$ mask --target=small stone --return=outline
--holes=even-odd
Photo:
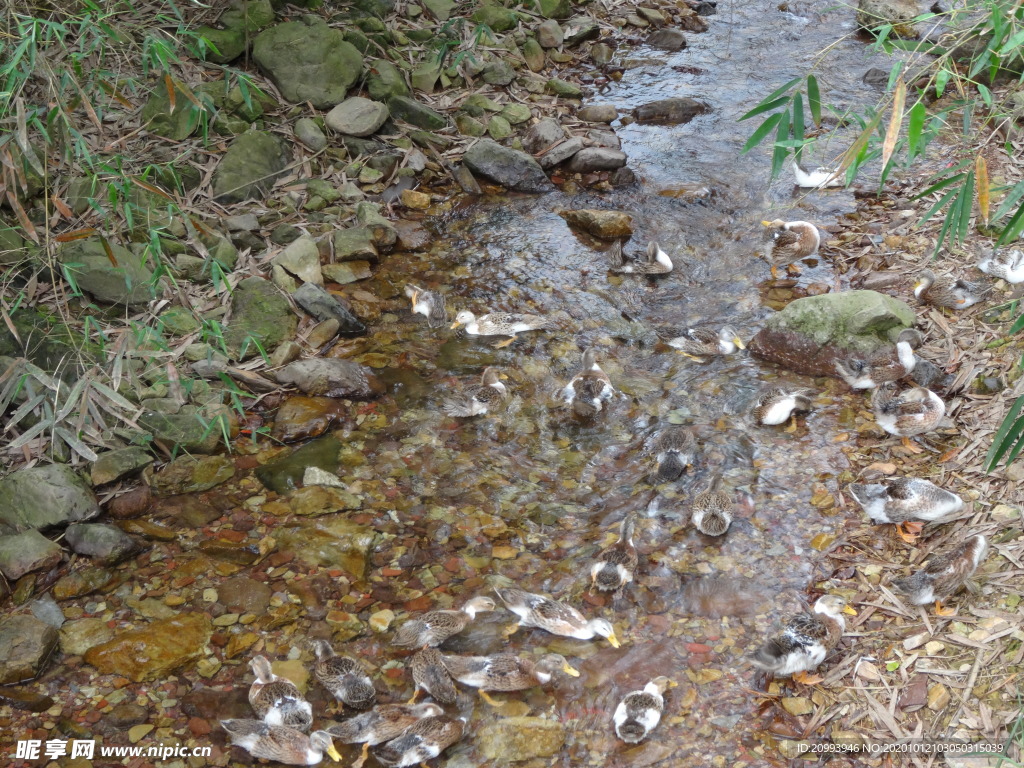
[[[563,140],[566,136],[564,129],[556,118],[546,117],[531,126],[523,138],[523,147],[526,151],[536,155],[551,146]]]
[[[927,701],[926,706],[933,711],[941,711],[951,702],[951,696],[945,685],[937,683],[928,688]]]
[[[429,194],[409,189],[405,189],[400,194],[402,204],[408,208],[418,210],[424,210],[431,205],[431,199]]]
[[[923,632],[908,637],[904,639],[903,644],[905,650],[912,650],[926,643],[931,634],[927,632]]]
[[[236,613],[225,613],[213,619],[213,625],[217,627],[222,627],[231,626],[238,623],[239,617],[240,615]]]
[[[627,162],[627,156],[623,151],[602,147],[585,147],[573,156],[569,164],[569,169],[574,172],[585,173],[614,170],[624,167]]]
[[[933,656],[941,653],[945,650],[945,646],[942,642],[936,641],[931,641],[925,644],[925,652],[929,655]]]
[[[630,215],[621,211],[605,211],[593,209],[579,209],[577,210],[563,210],[558,213],[569,225],[583,230],[597,237],[605,239],[614,239],[623,238],[633,233],[632,220]]]
[[[577,111],[577,117],[585,122],[596,123],[612,123],[618,116],[618,111],[614,105],[606,104],[587,106]]]
[[[312,118],[304,117],[296,121],[295,130],[295,135],[297,140],[315,152],[323,151],[328,145],[328,140],[319,126]]]
[[[493,547],[491,552],[492,558],[501,560],[514,559],[519,555],[519,551],[516,547],[501,545]]]
[[[583,94],[581,89],[578,85],[556,78],[552,78],[547,81],[546,88],[552,94],[559,97],[568,98],[581,98]]]
[[[511,136],[513,131],[511,126],[506,119],[499,115],[495,115],[489,120],[487,128],[487,132],[490,137],[496,141],[501,141]]]
[[[128,736],[129,742],[133,744],[137,743],[154,729],[156,727],[149,723],[132,726],[128,731]]]
[[[597,65],[605,65],[611,62],[615,51],[608,45],[603,43],[597,43],[591,46],[590,51],[591,58]]]
[[[485,66],[481,76],[481,78],[485,83],[493,85],[504,86],[510,85],[515,78],[515,72],[509,64],[502,60],[498,59]]]
[[[376,632],[381,633],[387,631],[395,618],[394,612],[388,609],[377,612],[371,615],[368,622],[371,629]]]
[[[534,38],[528,38],[522,45],[522,54],[527,64],[528,69],[532,72],[539,72],[545,68],[546,60],[544,50]]]
[[[219,660],[214,657],[204,657],[197,662],[196,667],[198,674],[206,680],[214,676],[220,671],[222,664]]]
[[[810,699],[802,697],[782,697],[782,706],[790,715],[799,716],[810,714],[814,711],[814,705]]]
[[[0,572],[11,582],[15,582],[24,575],[33,571],[51,569],[61,561],[63,554],[61,547],[44,536],[35,529],[31,529],[22,533],[11,536],[0,536]]]
[[[138,552],[142,548],[135,540],[119,528],[110,524],[88,523],[76,523],[68,527],[65,532],[65,542],[77,553],[91,557],[105,564],[111,565],[122,561]]]
[[[662,50],[673,52],[686,48],[687,42],[683,33],[676,29],[667,28],[658,30],[649,35],[646,42],[650,46]]]
[[[571,158],[579,152],[584,149],[584,144],[582,139],[575,136],[550,147],[539,156],[538,161],[543,168],[549,169]]]
[[[558,22],[552,19],[548,19],[538,25],[536,31],[537,37],[537,41],[541,47],[547,49],[556,48],[562,45],[564,37],[562,29]]]
[[[52,626],[30,615],[24,614],[16,614],[0,620],[0,685],[18,683],[35,678],[40,674],[58,642],[58,631]]]
[[[500,114],[505,119],[512,125],[517,125],[528,121],[532,116],[530,108],[523,104],[513,103],[503,107]]]
[[[309,331],[306,337],[306,342],[312,349],[318,349],[322,347],[337,336],[340,326],[339,321],[333,317],[320,322]]]

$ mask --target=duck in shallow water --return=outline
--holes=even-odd
[[[363,743],[363,748],[360,758],[353,764],[353,768],[360,768],[368,756],[370,747],[397,738],[419,719],[442,715],[444,710],[436,703],[428,702],[413,705],[399,704],[389,704],[381,705],[325,729],[332,737],[346,744]]]
[[[466,418],[489,413],[508,397],[508,390],[505,384],[501,381],[498,371],[492,367],[488,367],[483,371],[479,385],[471,386],[461,393],[459,397],[451,399],[445,402],[441,409],[448,415],[454,417]]]
[[[835,367],[842,379],[853,389],[872,389],[891,381],[897,381],[911,374],[916,368],[918,361],[914,351],[922,346],[924,339],[920,332],[911,327],[900,331],[895,348],[884,348],[865,358],[852,357],[845,360],[835,360]]]
[[[670,426],[659,433],[652,446],[651,451],[654,455],[657,463],[657,475],[659,480],[669,482],[677,480],[687,468],[693,465],[697,448],[697,441],[691,428],[680,426]]]
[[[811,409],[813,391],[805,388],[791,388],[775,387],[763,391],[756,400],[752,412],[756,424],[773,426],[783,424],[792,417],[793,422],[791,431],[796,429],[795,413],[800,412],[805,412]]]
[[[664,676],[660,676],[647,683],[643,689],[628,693],[618,704],[613,715],[613,721],[616,733],[624,742],[632,744],[638,743],[647,737],[659,723],[664,709],[664,693],[671,687],[675,687],[677,683]]]
[[[638,564],[638,556],[633,540],[636,519],[634,513],[628,513],[622,521],[618,540],[599,554],[590,571],[592,586],[600,591],[620,593],[628,583],[633,581],[635,570]]]
[[[519,626],[536,627],[557,635],[584,640],[588,640],[597,636],[604,637],[616,648],[620,645],[611,623],[601,618],[587,619],[575,608],[546,596],[527,592],[516,588],[496,588],[495,591],[508,609],[519,617],[519,623],[509,630],[508,635],[513,634]]]
[[[693,501],[691,508],[691,519],[693,524],[701,533],[711,536],[721,536],[727,531],[732,521],[732,497],[728,492],[721,490],[722,474],[719,472],[712,475],[706,490],[696,496]]]
[[[451,327],[453,329],[464,325],[466,333],[471,335],[488,336],[506,336],[510,338],[495,344],[497,348],[507,346],[515,340],[517,334],[534,330],[547,329],[551,327],[551,319],[539,315],[506,313],[490,313],[477,317],[471,311],[463,310],[458,313]]]
[[[258,717],[270,725],[285,726],[306,732],[312,725],[312,707],[304,698],[294,683],[273,673],[270,661],[260,654],[250,661],[250,666],[256,677],[250,688],[248,696],[250,704]]]
[[[488,691],[496,692],[501,691],[506,692],[522,690],[549,683],[555,672],[560,671],[575,678],[580,674],[559,654],[546,654],[536,661],[511,654],[504,653],[487,656],[467,656],[443,655],[443,662],[450,675],[460,683],[478,689],[479,696],[492,706],[502,705],[487,695]]]
[[[726,326],[717,332],[707,328],[687,329],[683,335],[670,339],[666,343],[670,346],[683,352],[686,356],[698,359],[704,356],[729,355],[739,350],[745,349],[745,345],[736,332],[730,326]]]
[[[584,351],[580,370],[562,390],[560,396],[564,403],[571,408],[574,414],[582,418],[592,418],[603,409],[605,403],[614,396],[615,390],[610,379],[597,362],[597,351],[593,346]]]
[[[326,640],[319,639],[311,643],[317,659],[313,667],[314,676],[335,698],[352,708],[365,709],[373,705],[376,698],[376,691],[369,677],[357,661],[346,656],[339,656]]]
[[[341,757],[334,746],[330,734],[325,731],[316,731],[308,736],[297,729],[278,725],[271,725],[261,720],[245,719],[229,719],[220,721],[223,728],[227,732],[232,744],[243,748],[249,752],[252,756],[290,765],[320,765],[325,753],[335,761],[340,761]]]
[[[404,291],[406,296],[411,300],[413,314],[422,314],[427,320],[428,326],[432,328],[440,327],[447,323],[448,317],[444,295],[430,291],[410,283],[405,285]]]
[[[389,768],[408,768],[415,765],[424,766],[428,760],[435,758],[450,746],[460,740],[463,736],[466,722],[466,718],[453,718],[443,714],[421,718],[413,723],[403,734],[374,750],[374,754],[379,763]]]
[[[654,241],[649,242],[645,254],[645,260],[636,259],[626,262],[623,252],[621,241],[617,241],[611,250],[611,262],[610,271],[617,273],[656,275],[667,274],[673,270],[673,264],[667,253],[661,249],[658,243]]]

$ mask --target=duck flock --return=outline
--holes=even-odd
[[[339,760],[333,741],[364,745],[356,768],[366,761],[371,746],[380,765],[401,767],[425,763],[462,738],[467,720],[447,715],[442,706],[456,703],[457,683],[476,689],[486,702],[497,705],[487,692],[514,692],[549,683],[556,674],[579,675],[559,653],[527,658],[510,653],[476,656],[445,654],[437,647],[466,628],[480,612],[495,611],[500,604],[519,618],[506,637],[524,625],[581,641],[601,637],[617,648],[621,644],[609,620],[585,617],[577,608],[548,596],[511,588],[498,588],[494,596],[474,596],[458,610],[436,610],[408,620],[394,633],[393,646],[416,650],[408,664],[416,689],[410,702],[377,704],[375,688],[358,660],[338,655],[326,640],[312,641],[314,678],[348,708],[361,713],[307,735],[313,723],[312,709],[293,682],[273,674],[269,660],[260,655],[250,661],[255,678],[248,695],[256,718],[221,721],[232,742],[259,757],[290,764],[314,765],[326,755]],[[914,354],[925,338],[915,329],[904,329],[893,346],[871,356],[836,361],[836,374],[854,390],[872,390],[871,405],[877,424],[914,454],[923,450],[911,440],[936,428],[945,414],[944,400],[925,386],[901,384],[926,364]],[[765,677],[788,676],[807,685],[823,680],[812,673],[838,643],[845,630],[844,614],[856,613],[840,595],[824,595],[806,612],[794,616],[749,658]],[[899,536],[912,543],[926,522],[943,522],[960,512],[964,503],[960,497],[922,478],[900,477],[874,484],[850,484],[847,491],[875,524],[894,524]],[[965,586],[986,555],[986,537],[974,534],[932,556],[922,569],[890,584],[916,606],[933,604],[939,616],[954,613],[941,603]],[[580,370],[558,393],[558,399],[576,420],[597,420],[618,391],[600,364],[596,348],[585,349]],[[639,743],[658,725],[664,706],[664,693],[676,683],[663,675],[625,696],[612,713],[611,724],[620,740]],[[639,561],[633,538],[637,519],[631,511],[622,521],[618,540],[598,555],[589,570],[592,589],[619,595],[633,580]],[[807,221],[763,221],[773,237],[770,259],[773,277],[780,265],[797,274],[795,262],[817,253],[822,239],[817,227]],[[458,312],[450,328],[462,326],[468,335],[504,338],[494,346],[510,345],[518,334],[551,328],[551,318],[531,314],[489,313],[479,316],[465,310]],[[670,426],[655,436],[650,451],[659,481],[676,481],[693,465],[698,447],[695,433],[687,426]],[[497,368],[487,367],[478,381],[443,404],[446,415],[469,419],[498,410],[510,395]],[[749,411],[753,425],[775,426],[796,422],[796,413],[811,409],[814,395],[809,389],[774,387],[760,392]],[[722,488],[722,473],[712,473],[707,489],[695,496],[690,504],[692,525],[707,536],[725,536],[732,522],[733,496]],[[936,275],[928,269],[920,274],[914,292],[919,302],[960,310],[981,301],[986,291],[974,283]],[[666,343],[690,358],[735,354],[745,346],[733,329],[692,329]],[[673,270],[671,258],[653,241],[640,258],[628,260],[619,245],[612,250],[611,271],[655,277]],[[446,326],[449,319],[444,295],[409,284],[405,290],[415,314],[422,314],[431,328]],[[1024,281],[1024,252],[1016,250],[985,256],[979,270],[1014,283]],[[415,703],[421,690],[434,701]]]

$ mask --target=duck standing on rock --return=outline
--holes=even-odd
[[[495,611],[496,605],[492,597],[478,596],[469,600],[458,610],[440,610],[430,611],[417,618],[406,621],[395,634],[392,643],[401,647],[436,647],[452,636],[464,630],[470,621],[474,620],[478,612]]]
[[[1009,249],[1007,250],[996,250],[980,259],[976,267],[982,272],[1004,280],[1009,283],[1014,284],[1024,282],[1024,249]]]
[[[930,481],[922,478],[905,477],[879,484],[852,484],[848,486],[849,493],[875,524],[896,524],[899,537],[912,544],[923,527],[923,521],[932,522],[945,520],[960,511],[964,504],[961,497],[936,485]]]
[[[696,449],[696,439],[693,432],[690,428],[679,426],[670,426],[662,431],[654,441],[652,448],[657,464],[657,475],[659,480],[669,482],[677,480],[688,467],[692,466],[695,459]]]
[[[795,430],[796,426],[795,415],[797,411],[805,412],[811,409],[813,391],[805,388],[798,388],[790,389],[779,387],[775,387],[762,392],[756,400],[752,412],[755,422],[761,425],[769,425],[773,426],[783,424],[792,417],[793,423],[790,431]]]
[[[626,262],[623,252],[621,241],[617,241],[611,250],[611,262],[610,271],[617,273],[656,275],[667,274],[673,270],[673,264],[667,253],[661,249],[658,243],[654,241],[649,242],[646,251],[646,257],[645,261],[637,260]]]
[[[488,413],[508,396],[508,389],[501,379],[496,369],[489,367],[482,372],[480,384],[469,388],[463,392],[459,398],[446,401],[443,406],[444,411],[448,416],[465,418]]]
[[[346,656],[338,656],[327,640],[318,639],[313,641],[312,646],[317,659],[313,667],[314,676],[336,699],[355,709],[367,709],[375,703],[376,691],[370,678],[356,661]]]
[[[579,672],[568,664],[564,657],[558,654],[546,654],[536,661],[511,654],[497,654],[489,656],[463,656],[443,655],[443,662],[450,675],[460,683],[478,689],[479,696],[492,706],[502,705],[490,697],[486,691],[505,692],[523,690],[550,682],[555,672],[560,671],[574,677],[579,676]]]
[[[546,596],[527,592],[516,588],[496,588],[495,591],[511,612],[519,616],[519,622],[506,633],[510,636],[521,626],[540,628],[556,635],[585,640],[589,640],[597,636],[605,637],[613,647],[618,648],[620,644],[610,622],[601,618],[587,620],[577,609],[564,603],[556,601]]]
[[[325,731],[345,744],[362,743],[363,749],[360,758],[353,764],[353,768],[359,768],[367,759],[369,748],[398,737],[419,719],[442,715],[444,710],[436,703],[428,702],[413,705],[399,704],[390,704],[382,705],[335,725],[329,726]]]
[[[959,310],[965,309],[981,301],[990,290],[977,283],[945,276],[937,277],[932,270],[927,269],[920,272],[914,287],[914,294],[919,303]]]
[[[471,311],[463,310],[458,313],[450,328],[454,329],[460,326],[465,326],[465,332],[471,335],[488,336],[506,336],[510,338],[495,344],[496,349],[507,346],[515,340],[517,334],[529,331],[547,329],[551,327],[551,319],[539,315],[504,313],[491,313],[476,317]]]
[[[913,444],[908,438],[923,434],[936,428],[945,414],[945,404],[937,394],[923,387],[914,387],[897,393],[894,383],[888,382],[875,389],[872,395],[871,402],[876,421],[883,430],[890,434],[901,438],[905,448],[912,453],[920,453],[924,450]]]
[[[914,351],[921,347],[924,341],[923,335],[914,328],[906,328],[900,332],[894,350],[890,348],[882,349],[865,359],[853,358],[835,361],[835,368],[843,380],[853,389],[872,389],[891,381],[897,381],[911,374],[915,370],[918,361]]]
[[[302,732],[293,728],[279,725],[271,725],[261,720],[245,719],[228,719],[220,721],[223,728],[228,734],[232,744],[246,749],[253,757],[266,759],[290,765],[316,765],[320,764],[326,752],[335,762],[340,761],[341,757],[334,746],[330,734],[324,730],[316,731],[308,736]]]
[[[624,742],[632,744],[638,743],[647,737],[659,723],[664,709],[664,694],[668,688],[677,686],[675,682],[664,676],[659,676],[650,681],[643,689],[628,693],[617,706],[613,715],[613,721],[616,733]]]
[[[633,541],[635,526],[635,515],[629,512],[622,521],[618,540],[599,554],[590,571],[592,586],[600,591],[620,593],[628,583],[632,582],[638,562],[638,556]]]
[[[717,332],[707,328],[687,329],[683,335],[671,339],[666,342],[669,346],[679,350],[689,357],[699,359],[704,356],[731,355],[739,349],[745,349],[745,345],[736,332],[730,326],[726,326]]]
[[[785,265],[791,274],[799,274],[799,269],[793,262],[815,255],[818,251],[821,241],[820,232],[814,224],[804,221],[793,221],[787,222],[780,219],[769,221],[762,221],[763,225],[771,229],[772,233],[773,245],[770,253],[771,273],[773,279],[777,278],[777,267]]]
[[[969,538],[963,543],[946,553],[932,557],[924,568],[910,576],[895,579],[891,582],[894,589],[906,595],[913,605],[925,605],[934,602],[936,614],[942,616],[954,615],[955,610],[942,607],[942,601],[956,593],[974,573],[987,554],[987,541],[983,535],[976,535]]]
[[[417,764],[424,766],[427,760],[433,759],[462,738],[466,721],[465,718],[454,718],[441,714],[420,719],[415,722],[400,736],[384,744],[374,751],[375,757],[381,764],[390,768],[408,768]]]
[[[575,415],[581,418],[592,418],[603,409],[605,403],[614,396],[615,390],[610,379],[597,362],[597,351],[593,346],[584,351],[581,369],[561,391],[560,395],[565,404],[570,407]]]
[[[783,632],[767,641],[751,658],[752,662],[760,668],[777,676],[790,675],[794,681],[809,685],[821,682],[824,678],[807,674],[819,666],[831,650],[835,648],[845,631],[844,613],[856,614],[844,598],[834,595],[826,595],[817,600],[811,612],[795,615],[787,621]]]
[[[443,295],[422,288],[411,283],[405,285],[404,292],[411,301],[413,313],[425,316],[429,327],[436,328],[443,326],[449,320],[445,300]]]
[[[285,726],[304,732],[312,726],[312,707],[304,698],[294,683],[273,673],[270,661],[260,654],[250,661],[250,665],[256,677],[250,688],[248,696],[250,704],[258,717],[270,725]]]

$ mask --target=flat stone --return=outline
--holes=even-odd
[[[339,515],[329,515],[308,520],[298,520],[287,526],[275,528],[275,535],[282,549],[290,549],[296,553],[296,559],[306,564],[328,568],[340,568],[357,580],[363,579],[376,536],[372,528],[354,523]]]
[[[225,581],[218,587],[219,601],[232,611],[244,613],[262,614],[269,606],[273,590],[266,584],[243,575],[239,575]]]
[[[621,211],[609,211],[590,209],[580,209],[576,210],[565,210],[559,211],[559,215],[571,226],[581,229],[597,237],[605,239],[617,239],[627,237],[633,233],[632,220],[630,215]]]
[[[198,687],[194,688],[188,693],[181,697],[181,707],[183,712],[190,717],[198,717],[213,721],[221,719],[240,718],[252,718],[253,714],[248,699],[248,686],[232,686],[225,690],[217,690],[212,688]]]
[[[328,127],[338,132],[353,136],[362,137],[371,135],[377,132],[390,117],[388,109],[383,103],[360,97],[351,97],[336,106],[326,115],[325,120]]]
[[[59,545],[50,540],[33,528],[19,534],[0,536],[0,572],[11,584],[32,571],[49,570],[58,564],[62,559],[63,551]]]
[[[283,290],[293,294],[301,283],[311,283],[322,286],[323,280],[320,263],[320,255],[315,241],[307,236],[302,236],[288,245],[278,254],[271,259],[273,270],[274,283]]]
[[[593,123],[612,123],[618,116],[618,110],[614,105],[606,104],[587,106],[577,111],[576,116],[583,121]]]
[[[29,603],[29,607],[34,617],[52,626],[59,630],[65,621],[64,613],[52,596],[47,594],[36,599]]]
[[[334,252],[335,261],[367,260],[375,262],[378,258],[378,253],[371,229],[363,227],[353,227],[346,229],[340,229],[335,231],[332,236],[332,241]]]
[[[654,48],[673,52],[686,48],[687,44],[685,36],[680,30],[669,28],[657,30],[649,35],[646,41],[647,45]]]
[[[625,166],[627,162],[627,155],[619,150],[602,147],[586,147],[574,155],[569,163],[570,170],[581,173],[614,170]]]
[[[667,19],[663,13],[655,8],[643,6],[638,6],[637,11],[640,16],[652,24],[657,25],[663,25],[667,23]]]
[[[489,120],[487,128],[488,135],[496,141],[501,141],[511,136],[513,132],[511,125],[504,118],[499,115],[495,115]]]
[[[407,96],[396,95],[388,98],[387,105],[392,117],[428,131],[436,131],[445,128],[448,123],[447,118],[440,113],[422,104]]]
[[[542,154],[537,158],[540,164],[544,169],[549,169],[571,158],[578,152],[584,149],[584,143],[582,139],[578,137],[571,137],[564,141],[550,147]]]
[[[485,66],[481,74],[481,79],[486,83],[491,85],[506,86],[512,83],[515,78],[515,70],[506,62],[500,59],[491,62]]]
[[[83,596],[89,594],[105,587],[115,580],[114,574],[108,569],[95,566],[88,566],[74,571],[61,577],[54,585],[52,589],[52,596],[59,601]]]
[[[547,49],[556,48],[562,45],[564,37],[562,29],[558,22],[552,19],[547,19],[537,26],[536,31],[537,37],[537,41],[541,47]]]
[[[321,268],[326,281],[337,284],[342,285],[370,278],[373,274],[369,261],[361,260],[347,261],[336,264],[324,264]]]
[[[214,404],[204,408],[186,406],[178,413],[166,413],[154,410],[145,411],[138,418],[139,425],[153,434],[154,438],[169,447],[192,453],[210,454],[217,450],[222,440],[222,428],[231,433],[236,429],[232,414],[222,404]],[[294,316],[290,314],[289,319],[294,322]]]
[[[711,109],[706,103],[686,97],[679,97],[652,102],[639,106],[632,111],[638,123],[645,124],[674,125],[689,122],[697,116],[707,112]]]
[[[157,493],[166,496],[188,493],[197,493],[211,489],[231,479],[235,473],[234,463],[227,456],[182,456],[171,462],[153,478],[153,488]]]
[[[384,386],[367,367],[349,360],[332,358],[316,358],[296,361],[276,372],[277,380],[283,384],[292,384],[308,395],[330,397],[341,397],[353,399],[371,399],[384,393]]]
[[[43,529],[72,522],[87,520],[99,514],[100,510],[96,497],[81,477],[70,466],[59,464],[50,464],[15,471],[0,481],[0,534],[12,534],[31,529]]]
[[[0,686],[23,682],[37,677],[56,646],[58,641],[58,631],[52,626],[30,615],[18,614],[0,620]]]
[[[502,146],[490,139],[480,139],[463,155],[463,162],[470,170],[514,191],[531,192],[541,192],[550,190],[553,186],[538,162],[531,156],[523,152]]]
[[[524,104],[513,103],[504,106],[499,114],[511,124],[509,125],[518,125],[526,122],[531,119],[532,114],[530,108]]]
[[[382,214],[379,205],[368,201],[364,201],[356,204],[356,220],[360,226],[370,231],[372,240],[377,247],[383,249],[390,249],[395,243],[397,239],[397,232],[393,223]]]
[[[448,20],[457,3],[453,0],[422,0],[422,4],[427,11],[438,21],[444,22]]]
[[[540,120],[529,128],[523,138],[523,146],[526,151],[536,155],[551,146],[563,140],[566,134],[564,129],[556,118],[547,117]]]
[[[102,674],[117,674],[137,682],[161,679],[177,669],[202,657],[204,649],[212,634],[212,625],[208,616],[198,613],[184,613],[173,618],[156,621],[143,628],[122,632],[109,642],[90,648],[85,654],[85,661],[96,668]]]
[[[317,467],[327,472],[336,472],[339,466],[338,455],[341,448],[340,440],[329,434],[305,444],[286,455],[275,458],[255,470],[255,475],[264,486],[280,494],[285,494],[300,486],[309,467]]]
[[[321,286],[310,283],[305,283],[292,296],[300,307],[319,321],[331,319],[338,321],[338,334],[349,337],[364,334],[367,327],[344,305],[333,295]]]
[[[27,688],[15,687],[1,687],[0,692],[0,705],[24,711],[37,713],[44,712],[54,706],[54,701],[51,697],[38,693]]]
[[[557,720],[537,717],[521,716],[517,717],[503,717],[485,723],[479,728],[476,739],[476,746],[487,760],[501,762],[517,762],[539,758],[550,758],[562,749],[567,736],[564,724]]]
[[[564,42],[568,46],[574,46],[584,41],[596,38],[600,35],[600,29],[598,23],[592,18],[588,16],[577,16],[568,21],[565,25],[566,32]]]
[[[247,37],[243,27],[227,27],[223,29],[218,29],[208,26],[200,26],[193,30],[194,34],[203,37],[208,43],[205,55],[205,60],[221,64],[227,64],[237,58],[245,51]]]
[[[591,130],[587,132],[587,139],[595,146],[599,146],[614,149],[621,149],[621,142],[614,132],[609,130]]]
[[[98,523],[74,523],[66,529],[64,539],[74,552],[90,557],[106,565],[116,564],[140,551],[141,547],[135,540],[119,528],[113,525]]]
[[[97,486],[116,481],[151,465],[153,461],[152,455],[142,447],[130,446],[124,448],[102,452],[91,466],[90,470],[92,485]]]
[[[396,243],[400,249],[406,251],[412,251],[425,250],[431,243],[433,239],[429,230],[417,221],[403,220],[396,220],[394,223],[398,238]]]
[[[611,62],[614,55],[614,49],[609,45],[602,43],[596,43],[590,47],[590,57],[597,65],[605,65]]]
[[[348,412],[342,401],[334,398],[294,396],[284,401],[278,410],[271,433],[272,437],[286,443],[297,442],[324,434],[334,421]]]
[[[547,81],[546,88],[548,92],[556,96],[566,98],[581,98],[583,94],[581,87],[579,85],[557,78],[552,78]]]
[[[318,152],[323,150],[328,146],[328,142],[327,138],[316,121],[311,118],[304,117],[297,120],[294,129],[296,139],[314,152]]]

